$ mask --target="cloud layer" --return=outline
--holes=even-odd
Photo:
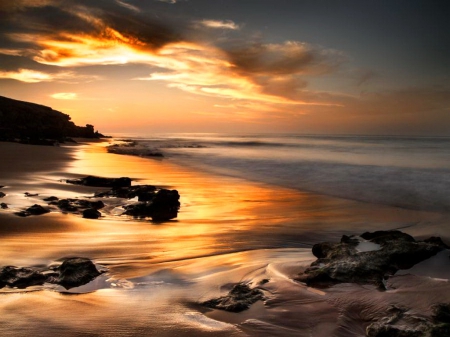
[[[170,16],[168,9],[180,6],[175,0],[165,0],[142,3],[131,0],[17,0],[0,4],[0,79],[10,79],[33,84],[44,82],[77,83],[109,79],[106,75],[96,75],[101,67],[140,65],[141,74],[131,73],[125,80],[164,84],[175,91],[216,100],[209,111],[196,111],[221,116],[227,113],[254,121],[261,115],[287,119],[312,114],[322,118],[332,118],[368,120],[373,116],[390,114],[401,117],[403,111],[409,111],[408,121],[427,113],[434,116],[448,110],[448,89],[426,86],[397,90],[371,91],[366,89],[381,76],[370,69],[352,69],[349,65],[350,57],[341,51],[296,40],[265,42],[261,36],[248,31],[245,24],[227,19],[189,17],[178,14]],[[51,94],[54,99],[73,99],[78,97],[70,92]],[[340,90],[339,85],[325,91],[332,83],[345,83],[354,90]],[[325,86],[316,85],[320,79]]]

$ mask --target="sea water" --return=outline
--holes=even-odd
[[[251,180],[261,181],[306,191],[348,199],[418,210],[446,212],[450,210],[450,138],[442,137],[397,137],[375,136],[328,136],[278,135],[182,134],[160,134],[136,139],[144,154],[148,149],[160,151],[170,160],[203,168],[218,173],[241,177]]]

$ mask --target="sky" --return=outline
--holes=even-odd
[[[450,1],[444,0],[129,0],[1,0],[0,8],[0,95],[46,105],[70,115],[77,125],[92,124],[103,133],[144,134],[159,132],[195,132],[347,134],[450,136]]]

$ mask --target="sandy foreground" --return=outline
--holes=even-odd
[[[9,336],[325,336],[364,336],[367,325],[385,315],[388,307],[393,304],[405,307],[413,314],[429,317],[432,304],[450,301],[448,255],[442,254],[390,279],[390,290],[382,292],[369,285],[343,284],[326,289],[311,289],[291,279],[315,259],[310,250],[312,244],[322,241],[338,241],[343,234],[360,234],[365,231],[399,228],[418,238],[440,236],[448,243],[450,239],[447,214],[413,211],[326,197],[209,173],[174,164],[169,160],[158,160],[105,153],[104,143],[90,143],[58,147],[34,146],[0,142],[0,184],[6,196],[0,200],[10,207],[0,211],[0,266],[45,266],[66,256],[84,256],[109,269],[107,273],[87,285],[71,290],[72,295],[57,287],[45,286],[26,290],[2,289],[0,305],[0,336]],[[181,209],[177,220],[157,224],[116,215],[114,201],[105,200],[109,211],[99,220],[87,220],[73,214],[62,214],[56,210],[45,215],[20,218],[12,213],[37,203],[45,206],[44,198],[53,195],[62,198],[88,197],[100,189],[66,184],[63,180],[88,175],[111,177],[129,176],[140,184],[149,184],[177,189],[181,196]],[[264,286],[266,300],[253,305],[250,310],[238,314],[206,309],[199,302],[227,293],[233,283],[244,282],[253,285],[264,279],[270,280]],[[39,195],[26,198],[25,192]]]

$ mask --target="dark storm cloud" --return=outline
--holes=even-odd
[[[107,27],[118,31],[123,35],[137,39],[145,44],[149,48],[159,48],[168,43],[183,40],[178,30],[165,23],[161,13],[155,13],[151,15],[137,11],[133,11],[122,3],[101,0],[93,1],[82,1],[61,0],[59,1],[32,2],[22,1],[16,4],[2,5],[0,9],[4,18],[0,24],[0,37],[4,48],[17,42],[17,34],[33,34],[49,36],[57,36],[64,33],[75,34],[87,34],[99,37],[103,34],[103,29]]]
[[[335,52],[313,47],[307,44],[296,42],[288,42],[281,44],[269,44],[257,43],[243,48],[231,49],[228,53],[231,62],[236,66],[237,70],[244,74],[278,75],[301,74],[324,74],[332,71],[343,61],[343,57]]]

